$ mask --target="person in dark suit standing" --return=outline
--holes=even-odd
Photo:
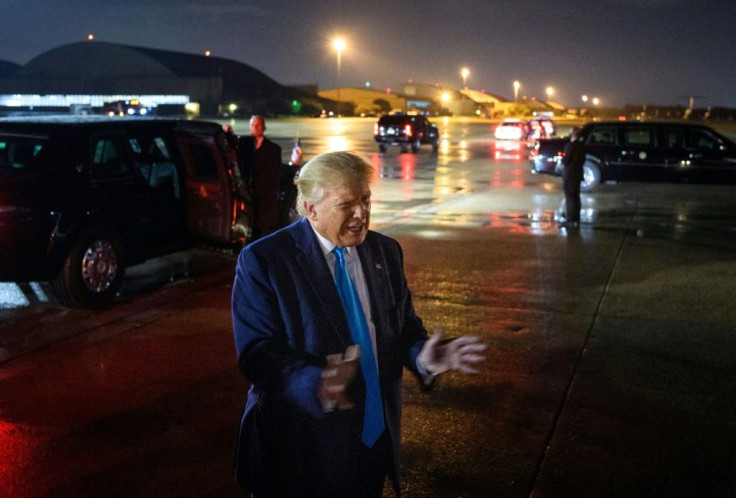
[[[402,366],[407,368],[429,387],[437,374],[454,369],[472,374],[484,347],[476,337],[464,336],[445,342],[438,331],[430,338],[414,309],[404,273],[402,247],[394,240],[369,229],[373,168],[360,157],[345,151],[317,155],[301,169],[297,182],[300,220],[245,247],[238,258],[232,296],[232,316],[238,365],[251,384],[241,421],[236,458],[236,480],[256,497],[381,497],[385,478],[390,477],[395,493],[399,495],[399,453],[402,377]]]
[[[253,227],[252,228],[251,241],[260,238],[276,230],[279,226],[279,184],[282,170],[281,155],[281,147],[265,137],[266,123],[263,117],[255,115],[250,118],[250,137],[243,137],[239,144],[239,160],[241,167],[241,174],[249,186],[249,191],[251,202]]]
[[[565,226],[569,228],[578,228],[580,223],[581,200],[580,195],[580,185],[583,178],[583,167],[585,160],[585,148],[581,138],[581,128],[576,127],[571,130],[570,140],[565,146],[562,160],[563,168],[563,185],[565,196],[566,213]]]

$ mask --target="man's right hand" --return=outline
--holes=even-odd
[[[355,406],[349,398],[347,392],[347,388],[355,377],[360,367],[359,362],[360,349],[358,345],[350,345],[343,354],[335,354],[327,356],[327,364],[322,373],[321,380],[318,389],[318,396],[322,404],[323,410],[327,412],[337,409],[341,410],[346,409],[351,409]]]

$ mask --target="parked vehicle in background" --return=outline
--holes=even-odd
[[[402,152],[407,152],[410,146],[413,153],[417,153],[423,143],[431,145],[433,152],[439,148],[440,136],[438,127],[422,115],[392,114],[381,116],[374,126],[374,139],[378,143],[380,152],[385,152],[388,146],[400,146]]]
[[[707,126],[694,124],[663,122],[596,122],[585,125],[582,130],[582,139],[586,148],[586,159],[581,187],[581,191],[591,191],[603,181],[681,181],[714,183],[736,183],[736,144]],[[531,155],[531,172],[560,176],[562,172],[561,158],[568,138],[537,140]]]
[[[557,131],[555,122],[551,118],[543,117],[538,117],[528,121],[532,130],[531,138],[534,139],[550,138],[555,136]]]
[[[525,141],[529,139],[532,131],[530,126],[527,122],[520,119],[508,118],[502,121],[499,125],[497,125],[494,131],[494,137],[498,140],[506,140]]]
[[[110,117],[139,116],[145,116],[151,114],[151,108],[143,105],[136,98],[131,100],[124,100],[105,103],[101,109],[101,113]]]
[[[126,267],[157,256],[191,247],[196,241],[204,240],[211,244],[237,244],[243,240],[240,224],[246,204],[236,196],[234,180],[237,176],[237,159],[228,130],[218,124],[201,121],[165,120],[137,118],[118,119],[91,116],[87,117],[27,118],[0,119],[0,281],[49,281],[59,303],[73,307],[96,308],[110,304],[122,287]]]

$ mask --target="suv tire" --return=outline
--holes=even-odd
[[[589,192],[596,188],[599,184],[601,179],[601,172],[600,165],[587,158],[584,164],[583,169],[583,179],[581,183],[581,192]]]
[[[119,237],[111,230],[100,227],[86,230],[75,242],[67,255],[60,273],[50,284],[59,303],[68,306],[95,309],[110,305],[123,285],[125,269],[124,255]]]

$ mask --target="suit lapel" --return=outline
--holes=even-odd
[[[386,308],[389,301],[391,289],[388,284],[386,260],[380,247],[369,234],[364,243],[357,247],[367,285],[371,307],[371,315],[375,327],[377,346],[380,350],[382,341],[390,330],[386,321],[389,316],[389,312]],[[378,357],[383,358],[379,351]]]
[[[345,348],[353,342],[348,326],[347,320],[331,273],[313,230],[307,219],[303,218],[297,226],[294,235],[296,245],[300,252],[296,253],[296,259],[312,289],[320,302],[323,313],[328,319],[338,337]]]

